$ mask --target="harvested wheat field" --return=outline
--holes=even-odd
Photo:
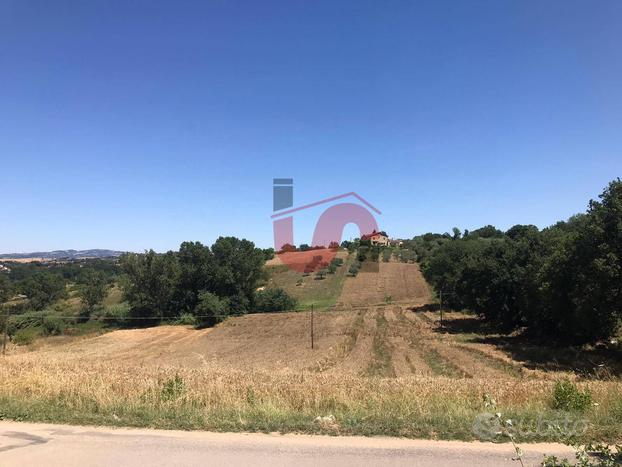
[[[97,336],[47,339],[28,349],[14,350],[0,361],[0,415],[31,420],[217,430],[297,431],[301,432],[474,439],[473,423],[477,416],[492,409],[483,405],[484,394],[496,400],[496,409],[530,426],[546,421],[588,424],[580,439],[619,441],[622,437],[622,392],[619,363],[602,353],[543,349],[510,336],[488,335],[477,318],[458,313],[446,313],[441,327],[438,313],[429,309],[430,291],[416,264],[380,263],[379,273],[362,273],[356,278],[346,278],[337,307],[314,313],[314,346],[311,350],[311,312],[255,314],[232,318],[211,329],[198,330],[182,326],[162,326],[144,329],[118,330]],[[587,412],[569,414],[555,409],[551,404],[555,381],[564,378],[576,381],[579,388],[589,390],[594,403]],[[546,431],[531,435],[527,429],[523,441],[556,439],[553,432]],[[316,419],[329,416],[330,423]]]
[[[421,305],[429,302],[431,295],[430,289],[422,275],[417,264],[412,264],[393,262],[382,262],[374,265],[372,272],[366,272],[365,267],[355,278],[350,278],[345,282],[337,306],[346,306],[350,305],[359,306],[364,305],[379,304],[389,300],[401,302],[405,301],[414,305]]]

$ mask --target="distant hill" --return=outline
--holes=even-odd
[[[0,254],[0,259],[26,259],[30,258],[53,259],[59,260],[62,259],[97,258],[108,258],[121,256],[124,252],[104,249],[76,250],[70,249],[72,250],[59,250],[48,252],[16,253]]]

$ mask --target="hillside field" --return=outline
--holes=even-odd
[[[476,439],[473,424],[479,414],[494,410],[484,405],[484,397],[497,401],[494,409],[522,423],[524,442],[557,439],[552,429],[530,434],[538,423],[586,422],[587,430],[580,439],[618,441],[622,439],[622,370],[619,356],[594,349],[547,349],[519,337],[495,334],[474,317],[447,311],[441,328],[438,310],[416,264],[379,263],[378,273],[362,272],[355,279],[339,273],[320,281],[306,276],[304,288],[295,284],[300,276],[273,265],[272,282],[296,294],[301,304],[332,305],[314,313],[314,346],[311,350],[311,311],[250,315],[230,318],[214,328],[198,330],[185,326],[162,326],[143,329],[119,330],[95,336],[46,338],[29,348],[12,347],[0,366],[0,416],[28,420],[214,430],[288,431],[342,434],[380,434],[415,437]],[[557,380],[575,381],[580,389],[589,389],[593,403],[584,412],[566,412],[553,406],[553,391]]]

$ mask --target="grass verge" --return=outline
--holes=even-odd
[[[551,409],[551,399],[554,382],[537,380],[488,380],[433,377],[372,378],[314,373],[233,371],[216,368],[185,369],[59,362],[25,355],[6,358],[0,367],[0,418],[41,422],[223,431],[295,432],[352,435],[386,435],[424,438],[473,440],[477,438],[473,428],[478,415],[487,411],[482,402],[482,394],[490,394],[497,402],[497,410],[531,430],[523,429],[517,438],[522,442],[557,440],[555,432],[534,428],[549,423],[584,420],[587,431],[579,437],[581,441],[619,442],[622,437],[622,390],[619,382],[596,381],[588,383],[594,401],[598,403],[583,414],[574,414]],[[316,421],[317,416],[335,416],[335,423],[328,426]]]

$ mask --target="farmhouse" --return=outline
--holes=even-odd
[[[378,245],[389,246],[390,242],[386,232],[382,231],[378,232],[374,230],[371,234],[366,234],[361,237],[361,241],[370,241],[372,245]]]

